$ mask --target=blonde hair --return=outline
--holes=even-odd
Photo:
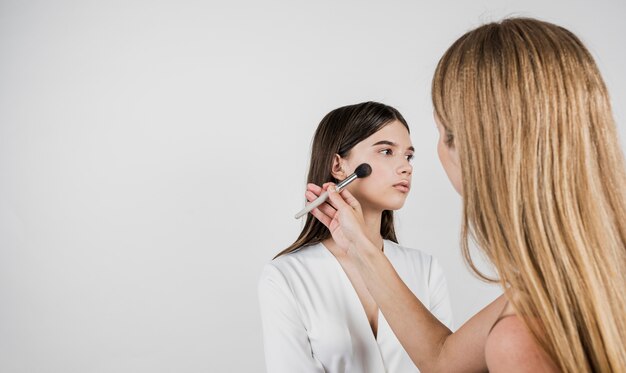
[[[475,266],[470,255],[469,239],[473,239],[498,270],[499,281],[516,309],[538,342],[563,372],[591,371],[603,372],[626,371],[626,171],[606,88],[593,58],[578,38],[563,27],[533,19],[513,18],[485,25],[465,34],[452,45],[440,60],[433,79],[432,94],[435,111],[460,155],[463,189],[462,251],[473,272],[489,281]]]

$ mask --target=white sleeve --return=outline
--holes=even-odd
[[[263,329],[263,335],[266,365],[268,373],[289,373],[300,372],[323,373],[324,369],[321,363],[313,357],[309,339],[299,314],[294,296],[284,276],[275,266],[270,263],[265,266],[258,285],[258,291]]]
[[[430,311],[444,324],[453,331],[453,317],[446,280],[442,269],[436,258],[432,257],[429,279],[430,299]]]

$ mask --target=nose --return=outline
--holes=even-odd
[[[399,166],[397,170],[398,173],[401,174],[411,175],[412,173],[413,166],[411,164],[407,159],[403,159],[402,163]]]

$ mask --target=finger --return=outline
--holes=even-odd
[[[308,202],[311,202],[318,198],[319,195],[309,190],[308,189],[305,193],[305,196]]]
[[[328,183],[324,183],[322,186],[322,188],[324,191],[328,189],[329,186],[334,185],[335,185],[335,184],[331,182],[326,182]]]
[[[333,218],[336,212],[336,211],[332,206],[325,202],[321,204],[321,205],[317,207],[320,211],[331,219]],[[316,194],[308,190],[305,194],[306,199],[310,203],[316,200],[318,197]]]
[[[318,208],[314,208],[310,213],[324,225],[328,228],[329,228],[331,223],[333,219],[327,215]]]
[[[337,210],[332,207],[332,206],[325,202],[321,204],[318,208],[320,208],[322,212],[332,218]],[[308,191],[305,194],[305,195],[309,203],[310,203],[317,199],[319,197],[312,192]]]
[[[325,215],[326,215],[330,217],[331,219],[335,217],[336,211],[337,210],[327,203],[324,203],[316,208],[320,209]]]
[[[308,183],[307,186],[307,190],[312,192],[318,195],[320,195],[323,191],[322,187],[312,183]]]
[[[347,208],[352,208],[350,205],[345,202],[343,198],[340,194],[336,192],[336,190],[334,186],[332,186],[327,189],[329,197],[329,200],[331,204],[335,209],[339,210]]]
[[[331,219],[334,217],[336,210],[329,203],[325,202],[318,206],[324,214],[328,215]],[[305,196],[308,202],[311,203],[317,199],[318,197],[317,195],[310,191],[305,192]]]
[[[335,215],[335,211],[336,211],[333,207],[326,202],[324,202],[318,207],[321,208],[324,213],[328,214],[331,218]],[[318,197],[315,193],[308,191],[304,194],[309,203],[315,201]]]
[[[358,211],[361,211],[361,207],[359,202],[358,201],[348,190],[349,189],[345,189],[340,192],[340,194],[348,205],[349,205],[354,209]]]

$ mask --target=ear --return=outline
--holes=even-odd
[[[342,158],[337,154],[336,153],[333,157],[333,161],[331,169],[331,174],[335,179],[340,180],[344,180],[347,176],[347,175],[344,170],[345,170],[345,160]]]

